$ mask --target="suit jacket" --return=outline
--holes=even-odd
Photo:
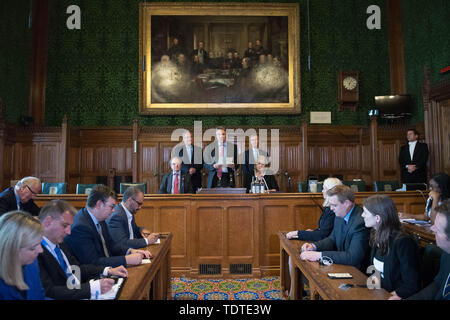
[[[363,211],[361,207],[355,205],[349,219],[346,230],[343,234],[342,229],[345,219],[336,216],[335,218],[333,230],[330,235],[326,238],[314,243],[317,247],[317,251],[321,251],[323,256],[329,257],[337,264],[352,265],[364,271],[370,254],[369,247],[369,229],[365,227],[364,220],[361,215]]]
[[[208,64],[209,62],[209,54],[204,48],[203,50],[203,57],[204,59],[203,64]],[[195,49],[194,51],[193,49],[192,57],[199,54],[199,49]]]
[[[160,188],[158,192],[160,194],[171,194],[172,185],[173,173],[174,172],[170,172],[170,173],[164,175],[163,179],[161,183]],[[181,172],[181,176],[180,174],[181,180],[180,193],[194,193],[192,187],[191,178],[189,174]]]
[[[257,159],[254,159],[254,155],[248,148],[243,154],[243,159],[241,160],[242,164],[242,172],[243,186],[249,190],[250,188],[252,177],[254,174],[254,170],[256,162]],[[258,156],[263,155],[267,157],[267,152],[266,152],[262,150],[258,150]]]
[[[181,172],[189,174],[189,168],[195,168],[196,172],[192,175],[190,175],[193,191],[195,192],[197,189],[202,187],[202,176],[203,162],[202,149],[196,146],[193,146],[193,151],[190,160],[185,162],[184,155],[186,155],[186,159],[188,157],[189,153],[188,153],[185,145],[181,148],[178,155],[182,161]],[[195,164],[196,156],[201,163]]]
[[[329,207],[325,207],[323,210],[318,222],[318,228],[312,231],[308,231],[300,230],[298,232],[298,240],[309,241],[318,241],[323,239],[329,236],[333,229],[335,219],[335,215],[333,211]]]
[[[73,224],[71,228],[71,234],[66,237],[65,240],[72,252],[82,264],[90,264],[99,265],[105,267],[107,266],[116,267],[121,265],[126,266],[126,262],[125,255],[128,249],[128,248],[119,243],[114,243],[109,234],[107,225],[104,221],[100,222],[103,237],[105,241],[110,257],[106,257],[103,248],[101,239],[96,227],[86,208],[83,208],[75,215]]]
[[[117,204],[114,209],[114,211],[110,217],[107,221],[108,229],[112,239],[116,242],[124,244],[126,247],[135,249],[142,248],[147,246],[146,240],[142,237],[141,233],[141,229],[136,225],[134,215],[131,222],[132,230],[133,228],[134,239],[130,239],[130,231],[129,231],[127,214],[121,204]]]
[[[70,265],[76,265],[80,267],[81,279],[79,279],[81,283],[80,289],[69,289],[66,284],[67,280],[67,276],[59,264],[58,260],[48,250],[44,245],[43,247],[43,252],[39,254],[38,258],[41,281],[47,296],[53,299],[67,300],[90,299],[91,296],[89,280],[99,277],[99,274],[103,273],[104,268],[105,267],[85,264],[81,264],[71,252],[69,248],[65,243],[61,243],[60,248],[64,253],[69,261]]]
[[[399,155],[399,165],[400,165],[402,181],[405,183],[427,183],[427,163],[429,155],[427,144],[417,141],[416,145],[414,149],[413,158],[411,159],[409,148],[409,143],[401,147]],[[413,173],[409,173],[406,166],[410,164],[416,165],[416,169]]]
[[[376,256],[377,251],[375,247],[372,248],[371,253],[370,264],[373,264],[374,257],[384,262],[383,271],[383,276],[381,279],[381,287],[390,292],[395,290],[398,296],[404,299],[419,291],[421,286],[420,272],[418,250],[417,244],[415,243],[413,239],[406,235],[399,235],[396,233],[389,238],[389,251],[383,256]]]
[[[216,156],[216,150],[219,151],[219,147],[217,141],[214,141],[205,148],[204,157],[204,166],[208,171],[208,177],[207,188],[212,188],[216,186],[218,181],[217,174],[217,169],[214,168],[214,164],[218,162],[219,155]],[[233,156],[233,162],[235,165],[234,169],[228,168],[228,173],[232,176],[235,182],[234,175],[234,171],[238,169],[239,165],[238,164],[238,155],[237,146],[233,143],[226,141],[227,154],[227,158]]]
[[[14,192],[14,187],[9,187],[0,194],[0,216],[7,212],[12,211],[18,210],[17,205],[16,198]],[[21,203],[22,210],[27,212],[34,216],[39,216],[40,209],[34,202],[32,198],[26,203]]]
[[[25,291],[25,297],[21,294],[19,290],[15,286],[7,285],[1,277],[0,280],[0,300],[46,300],[44,289],[43,289],[39,275],[39,268],[38,264],[37,259],[32,263],[28,265],[22,267],[24,280],[27,285],[30,289]]]

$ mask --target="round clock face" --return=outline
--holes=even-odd
[[[343,84],[344,88],[348,90],[352,90],[356,88],[357,84],[357,82],[355,78],[350,76],[347,77],[343,79]]]

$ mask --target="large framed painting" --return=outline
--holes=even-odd
[[[300,75],[299,8],[298,4],[279,3],[161,3],[140,3],[139,84],[139,97],[140,113],[154,115],[239,114],[297,114],[301,111],[300,88]]]

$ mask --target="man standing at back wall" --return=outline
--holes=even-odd
[[[418,141],[419,135],[416,129],[408,129],[407,136],[408,144],[401,147],[399,155],[399,163],[401,171],[401,178],[403,183],[427,183],[427,163],[429,155],[428,147],[426,143],[422,143]]]

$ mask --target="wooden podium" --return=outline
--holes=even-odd
[[[223,187],[225,188],[202,188],[201,190],[197,190],[197,194],[245,194],[246,192],[246,188],[232,188],[226,187],[228,188]]]

